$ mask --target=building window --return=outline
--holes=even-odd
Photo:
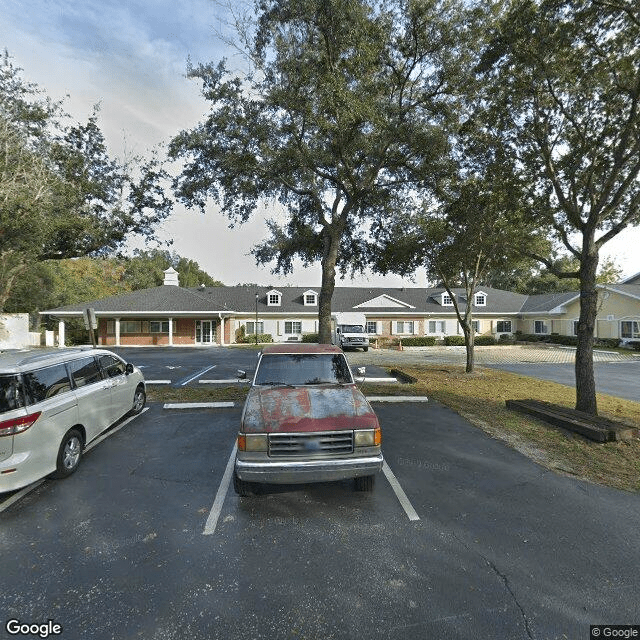
[[[398,321],[396,324],[396,334],[414,334],[414,321]]]
[[[256,328],[256,321],[246,321],[246,335],[254,335],[256,332],[255,328]],[[264,334],[264,325],[263,321],[257,321],[257,334]]]
[[[497,333],[512,333],[512,324],[511,320],[506,321],[502,320],[498,320],[496,324],[496,329]]]
[[[446,333],[446,325],[445,321],[428,321],[428,334],[442,334]]]
[[[149,323],[149,333],[162,333],[169,334],[169,320],[150,320]],[[174,330],[175,328],[175,322],[174,324]]]
[[[268,305],[271,306],[279,306],[280,304],[280,296],[277,294],[269,294],[268,299]]]
[[[578,335],[578,331],[579,321],[573,321],[573,335],[576,336]]]
[[[477,293],[475,297],[475,305],[478,306],[486,306],[486,295],[483,293]]]
[[[142,321],[122,321],[120,324],[120,334],[127,334],[142,333]]]
[[[442,296],[442,305],[445,306],[453,306],[453,300],[451,296],[447,293],[443,293]]]
[[[366,333],[369,334],[377,334],[377,322],[375,321],[367,321],[366,324]]]
[[[316,306],[317,304],[317,294],[314,292],[308,292],[304,294],[304,305],[307,306]]]
[[[548,332],[548,326],[545,322],[545,321],[540,320],[536,320],[535,322],[534,320],[534,333],[537,334],[547,334]]]
[[[473,320],[471,324],[472,324],[472,328],[475,334],[476,333],[480,333],[480,321],[478,320]]]
[[[640,338],[640,321],[621,321],[621,338],[632,339],[636,339]]]
[[[302,332],[301,321],[285,321],[284,326],[284,334],[301,334]]]

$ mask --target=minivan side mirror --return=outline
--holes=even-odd
[[[246,371],[238,369],[237,371],[237,375],[238,379],[242,380],[246,379],[247,376]]]
[[[134,365],[131,363],[127,363],[125,369],[126,376],[127,375],[132,374],[134,371]]]
[[[366,373],[366,368],[364,367],[359,367],[358,369],[357,367],[357,375],[364,378]]]

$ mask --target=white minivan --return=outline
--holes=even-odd
[[[110,351],[91,348],[71,348],[54,350],[10,351],[0,354],[0,492],[11,491],[25,486],[49,474],[59,478],[68,476],[77,469],[84,447],[127,413],[141,413],[146,401],[145,383],[141,371]]]

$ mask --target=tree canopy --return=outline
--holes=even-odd
[[[148,160],[136,159],[127,165],[109,157],[98,121],[98,108],[94,111],[85,123],[72,123],[64,113],[62,103],[53,101],[37,86],[24,79],[6,51],[0,58],[0,310],[4,304],[19,275],[37,261],[89,255],[105,255],[119,249],[132,233],[150,237],[156,224],[169,213],[171,206],[160,185],[166,174],[154,157]]]
[[[579,279],[581,304],[576,361],[577,409],[597,413],[592,352],[598,301],[596,278],[600,248],[628,226],[640,223],[640,56],[640,10],[633,0],[606,2],[587,0],[513,0],[488,4],[494,25],[478,69],[505,147],[513,155],[520,179],[529,186],[523,198],[532,219],[552,233],[558,245],[577,261],[578,269],[561,272],[547,256],[530,252],[558,276]]]
[[[330,342],[330,310],[337,269],[343,273],[365,268],[368,258],[371,221],[390,219],[402,208],[411,205],[414,188],[436,190],[440,177],[449,171],[446,121],[450,117],[459,70],[463,64],[465,34],[461,6],[453,0],[393,1],[382,4],[367,0],[263,0],[253,31],[244,32],[245,52],[253,67],[246,77],[228,71],[223,61],[189,68],[189,75],[200,80],[211,110],[205,122],[174,137],[169,154],[186,162],[175,187],[184,203],[204,209],[210,197],[234,223],[247,220],[261,201],[280,202],[288,216],[284,223],[269,222],[270,237],[253,250],[258,263],[275,262],[275,271],[289,273],[296,255],[306,264],[320,260],[322,271],[319,311],[320,341]]]

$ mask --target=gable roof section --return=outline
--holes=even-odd
[[[407,303],[392,297],[387,294],[381,294],[369,300],[354,306],[353,308],[407,308],[414,309],[416,307]]]
[[[579,297],[579,293],[574,291],[572,292],[559,292],[547,294],[541,294],[528,296],[522,308],[522,313],[543,313],[560,312],[559,308],[576,299]]]
[[[640,272],[639,272],[621,281],[620,285],[621,284],[638,285],[640,285]]]

